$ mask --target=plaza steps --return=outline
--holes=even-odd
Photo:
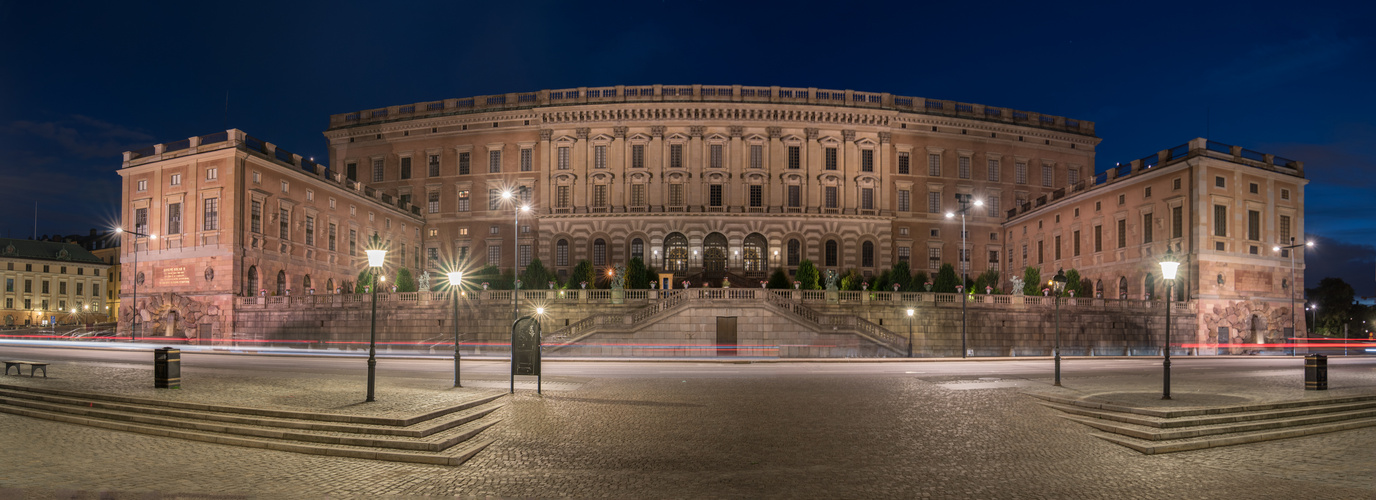
[[[1180,409],[1150,409],[1091,402],[1040,394],[1029,394],[1042,400],[1040,404],[1064,413],[1062,417],[1101,431],[1092,435],[1146,454],[1160,454],[1236,445],[1283,439],[1376,426],[1376,396],[1360,396],[1236,406]]]
[[[211,405],[5,385],[0,385],[0,413],[4,413],[121,431],[215,443],[318,455],[455,466],[461,464],[491,444],[491,439],[480,437],[480,433],[501,421],[491,414],[502,406],[502,394],[487,395],[450,407],[405,418],[391,418]]]

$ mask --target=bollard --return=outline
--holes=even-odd
[[[1305,390],[1327,390],[1327,363],[1326,356],[1321,354],[1310,354],[1305,357]]]

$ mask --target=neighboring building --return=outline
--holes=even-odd
[[[367,237],[377,234],[390,247],[389,260],[394,265],[416,267],[423,221],[418,210],[386,194],[344,179],[330,169],[233,129],[125,153],[120,175],[123,183],[122,227],[154,237],[149,239],[124,232],[120,261],[128,267],[120,294],[122,303],[137,305],[120,309],[119,333],[129,335],[135,309],[139,315],[139,335],[180,335],[204,339],[228,337],[233,330],[234,296],[307,294],[349,289],[366,262]]]
[[[104,299],[108,318],[117,318],[119,313],[120,298],[119,285],[122,279],[120,261],[120,247],[116,245],[90,251],[92,254],[110,266],[106,273],[105,295]],[[118,242],[118,238],[113,238],[113,241]]]
[[[1038,268],[1045,280],[1061,269],[1074,269],[1091,282],[1096,297],[1137,299],[1157,298],[1165,293],[1158,262],[1168,250],[1181,261],[1175,285],[1177,300],[1197,300],[1199,343],[1257,343],[1281,341],[1294,328],[1304,332],[1303,314],[1293,315],[1292,303],[1302,308],[1304,275],[1304,248],[1291,258],[1290,250],[1274,248],[1304,241],[1304,170],[1303,163],[1199,138],[1188,143],[1112,169],[1008,211],[1005,224],[1009,269]]]
[[[758,277],[778,266],[794,271],[803,258],[822,268],[876,274],[905,259],[917,270],[936,271],[942,263],[956,263],[961,242],[960,223],[943,216],[957,207],[956,194],[972,194],[987,204],[971,210],[968,225],[970,274],[1001,268],[1003,246],[1001,224],[1006,210],[1092,176],[1096,138],[1093,123],[1006,108],[877,93],[785,87],[647,85],[549,90],[409,104],[332,116],[327,132],[332,170],[423,208],[427,223],[423,246],[432,270],[461,259],[473,267],[527,265],[535,256],[564,277],[582,258],[604,268],[638,257],[662,271],[686,276],[702,272]],[[534,215],[513,228],[513,205],[498,196],[509,188],[534,207]],[[513,230],[520,239],[512,250]]]
[[[106,270],[110,267],[79,245],[68,243],[0,238],[0,271],[3,275],[3,307],[0,311],[0,318],[5,326],[35,325],[54,320],[61,325],[102,321],[105,316],[103,294]]]

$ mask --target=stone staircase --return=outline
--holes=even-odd
[[[490,414],[502,406],[501,394],[487,395],[455,406],[405,418],[390,418],[211,405],[5,385],[0,385],[0,413],[4,413],[115,430],[214,443],[318,455],[455,466],[461,464],[491,444],[492,440],[478,437],[481,432],[500,421]]]
[[[1376,396],[1360,396],[1250,405],[1180,409],[1147,409],[1084,401],[1040,394],[1029,394],[1040,399],[1039,403],[1064,413],[1063,417],[1101,431],[1093,436],[1136,450],[1144,454],[1161,454],[1251,443],[1376,426]]]

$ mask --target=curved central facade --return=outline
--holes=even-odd
[[[548,90],[401,105],[333,116],[327,132],[332,169],[423,208],[425,251],[432,270],[458,259],[474,265],[524,266],[537,257],[564,277],[582,258],[604,268],[638,257],[661,271],[685,275],[714,270],[755,277],[777,267],[793,270],[805,258],[821,268],[875,274],[904,259],[916,270],[936,271],[943,263],[967,262],[971,275],[999,267],[1005,251],[999,228],[1007,209],[1093,176],[1095,137],[1092,123],[999,107],[876,93],[785,87],[651,85]],[[961,229],[957,195],[969,195],[985,204],[967,211],[966,252],[961,252]],[[514,223],[515,207],[499,195],[510,188],[534,207]]]

